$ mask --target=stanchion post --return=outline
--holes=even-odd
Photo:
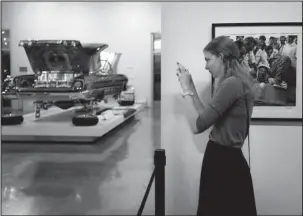
[[[154,157],[155,173],[155,216],[164,216],[165,214],[165,169],[166,161],[165,150],[163,149],[158,149],[156,150],[155,151]]]

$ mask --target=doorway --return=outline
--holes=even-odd
[[[156,102],[160,102],[161,100],[161,34],[159,33],[152,33],[152,41],[153,47],[152,51],[153,51],[152,58],[153,78],[153,101]]]
[[[153,125],[153,129],[152,127],[154,143],[155,148],[160,148],[161,146],[161,34],[159,33],[152,33],[152,53],[151,57],[152,65],[151,63],[152,71],[152,83],[153,81],[152,88],[152,93],[153,93],[152,97],[153,101],[152,105]]]

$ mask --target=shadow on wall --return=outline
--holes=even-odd
[[[202,154],[204,154],[209,137],[209,133],[210,133],[212,127],[211,127],[202,133],[195,135],[192,134],[192,140],[195,145],[197,150]],[[211,98],[211,83],[207,82],[196,82],[196,88],[198,89],[199,93],[199,97],[203,104],[207,104]],[[185,109],[183,105],[184,102],[181,94],[175,94],[173,95],[174,99],[174,111],[175,115],[182,116],[184,117],[186,124],[186,117],[184,111]]]

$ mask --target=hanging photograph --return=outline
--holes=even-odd
[[[242,65],[247,69],[254,80],[255,84],[255,104],[252,119],[298,119],[302,118],[302,42],[302,23],[220,23],[212,25],[212,38],[220,36],[227,36],[235,42],[239,48],[240,54],[239,59]],[[215,86],[215,82],[213,79],[213,86]]]

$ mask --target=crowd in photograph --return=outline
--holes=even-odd
[[[257,37],[251,36],[236,36],[234,39],[240,51],[240,60],[244,67],[246,67],[255,81],[257,86],[264,90],[268,86],[273,86],[278,89],[284,89],[287,93],[287,103],[295,103],[296,97],[296,78],[297,56],[297,35],[281,35],[277,36],[267,35],[261,35]]]
[[[241,36],[237,36],[235,41],[240,51],[240,59],[245,67],[247,67],[253,77],[260,83],[267,83],[284,88],[287,88],[287,86],[295,86],[296,80],[296,65],[297,59],[296,55],[297,47],[297,35],[289,35],[285,36],[283,35],[278,37],[262,35],[256,38],[251,36],[247,37]]]

